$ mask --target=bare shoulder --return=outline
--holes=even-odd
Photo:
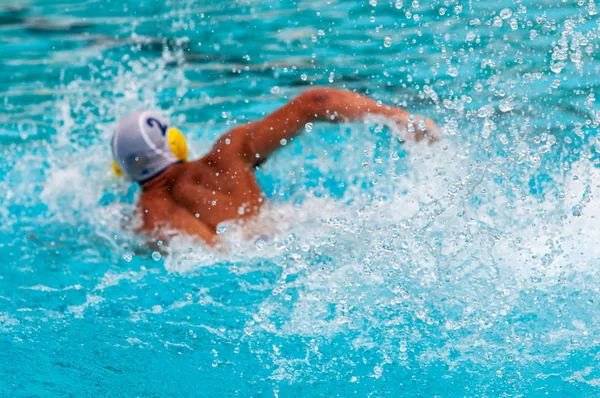
[[[238,126],[221,135],[215,142],[209,152],[202,158],[208,165],[220,168],[224,170],[239,167],[248,163],[248,159],[252,158],[248,146],[248,141],[251,137],[252,131],[256,128],[257,122],[250,122]]]
[[[169,216],[178,205],[177,204],[172,197],[161,192],[155,191],[146,191],[148,192],[143,192],[138,203],[136,211],[142,222],[141,228],[142,232],[150,234],[158,229],[169,220]]]

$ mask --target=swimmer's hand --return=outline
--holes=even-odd
[[[425,141],[429,144],[437,142],[441,140],[441,131],[435,122],[431,119],[418,115],[411,114],[397,107],[392,118],[398,125],[401,129],[401,139],[417,142]]]

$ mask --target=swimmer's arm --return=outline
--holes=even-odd
[[[143,232],[165,241],[173,236],[173,230],[201,239],[210,247],[214,247],[218,242],[216,231],[211,228],[196,218],[188,211],[171,200],[158,197],[150,198],[143,198],[138,209],[141,214],[143,222],[142,231]]]
[[[419,129],[417,121],[422,117],[416,117],[415,121],[409,121],[410,113],[402,109],[385,105],[379,105],[374,101],[366,97],[350,91],[325,88],[315,88],[301,94],[282,107],[258,121],[245,124],[234,129],[222,136],[215,145],[212,152],[219,157],[227,158],[233,152],[242,157],[247,163],[256,164],[284,145],[288,141],[301,133],[307,123],[321,121],[335,123],[356,121],[361,120],[370,115],[382,116],[403,126],[414,124],[416,133],[407,137],[417,141],[426,138],[431,142],[439,140],[439,131],[434,122],[428,119],[425,121],[426,131]]]

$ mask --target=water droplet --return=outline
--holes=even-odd
[[[301,80],[304,81],[306,81],[308,77],[306,74],[302,74],[301,76]]]
[[[397,0],[395,3],[395,8],[397,9],[401,9],[403,6],[403,1],[399,0]]]
[[[280,145],[283,146],[287,145],[287,140],[284,138],[280,140]]]
[[[494,109],[492,105],[485,105],[478,109],[477,115],[478,117],[483,118],[491,116],[494,114]]]
[[[161,305],[154,305],[151,310],[153,314],[158,314],[163,312],[163,309]]]
[[[308,132],[312,131],[313,124],[309,122],[305,124],[305,128],[306,132]]]
[[[513,97],[509,97],[505,99],[504,98],[501,102],[500,100],[499,109],[503,112],[508,112],[514,109]]]
[[[226,138],[225,141],[226,145],[229,145],[231,142],[232,141],[228,138]]]
[[[389,37],[385,37],[384,41],[384,45],[387,49],[388,48],[392,45],[392,39]]]
[[[550,68],[554,73],[560,73],[565,66],[565,64],[563,61],[559,61],[552,64]]]
[[[508,8],[503,8],[500,13],[500,17],[503,19],[507,19],[511,17],[512,15],[512,11]]]
[[[161,259],[161,255],[158,251],[154,251],[152,254],[152,258],[156,261],[159,261]]]

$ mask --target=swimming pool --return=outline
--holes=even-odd
[[[169,2],[33,0],[25,4],[4,1],[0,7],[0,121],[0,349],[0,396],[542,396],[592,396],[600,394],[599,274],[598,181],[600,109],[595,97],[600,69],[599,21],[593,1],[346,1],[253,1],[219,2],[173,0]],[[433,118],[445,129],[445,139],[436,146],[401,145],[392,133],[377,125],[315,125],[264,165],[259,175],[270,202],[258,221],[244,230],[231,224],[220,229],[231,250],[229,255],[212,253],[182,238],[154,254],[131,230],[136,187],[111,176],[109,142],[115,118],[138,106],[159,108],[184,130],[194,156],[203,154],[217,136],[235,124],[260,117],[312,85],[352,89]]]

